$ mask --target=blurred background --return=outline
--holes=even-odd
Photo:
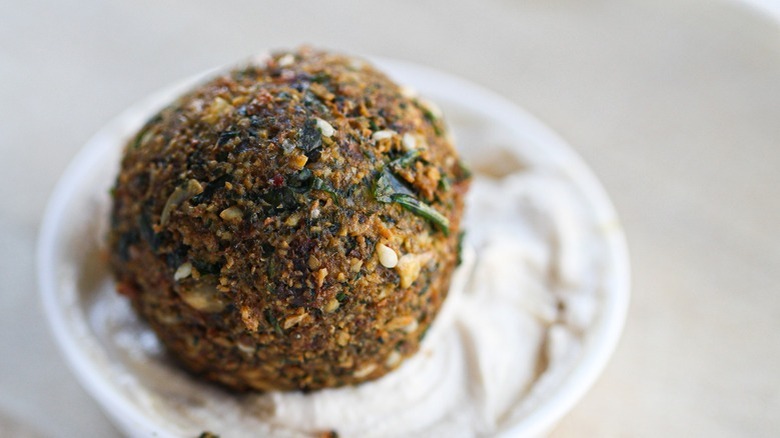
[[[598,383],[552,433],[553,437],[604,436],[777,436],[780,430],[780,74],[780,6],[758,0],[591,0],[511,0],[279,1],[274,2],[169,0],[104,1],[0,0],[0,292],[0,436],[102,436],[117,434],[75,381],[53,341],[40,308],[34,270],[34,245],[47,198],[68,162],[92,134],[126,107],[159,88],[207,68],[235,61],[266,48],[290,48],[306,43],[348,52],[402,59],[452,73],[498,92],[531,112],[567,140],[592,168],[611,196],[624,223],[632,256],[633,294],[625,331],[616,353]]]

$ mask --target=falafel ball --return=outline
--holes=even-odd
[[[198,86],[153,117],[126,146],[114,189],[109,237],[111,265],[119,292],[129,298],[138,314],[148,322],[176,361],[194,374],[236,390],[306,390],[354,384],[382,376],[418,350],[421,340],[446,297],[458,254],[459,224],[469,180],[436,108],[400,87],[363,60],[302,48],[298,52],[274,54],[261,63],[239,68]]]

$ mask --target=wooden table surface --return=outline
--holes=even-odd
[[[633,268],[632,300],[625,332],[616,353],[598,383],[552,433],[552,437],[779,436],[780,430],[780,95],[780,22],[735,0],[586,1],[570,0],[534,0],[339,2],[158,1],[106,2],[97,0],[16,2],[0,0],[0,297],[0,434],[58,436],[112,436],[117,434],[69,372],[44,322],[34,275],[34,245],[46,200],[61,172],[88,137],[122,109],[160,87],[204,69],[240,59],[263,48],[293,47],[302,43],[408,60],[452,73],[493,89],[529,110],[565,138],[584,157],[610,193],[626,228]]]

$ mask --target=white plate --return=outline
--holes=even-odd
[[[480,161],[491,154],[490,148],[502,147],[521,157],[565,175],[591,213],[595,223],[611,225],[613,231],[603,234],[602,269],[598,274],[600,296],[594,318],[584,337],[580,355],[569,371],[519,420],[501,426],[503,434],[515,436],[535,436],[548,431],[583,395],[602,371],[616,344],[623,326],[629,293],[629,273],[627,252],[615,213],[603,189],[578,156],[556,135],[527,113],[494,93],[452,76],[416,65],[383,59],[372,60],[399,83],[410,85],[443,108],[456,137],[461,133],[469,133],[467,141],[457,144],[464,158],[480,167]],[[148,117],[198,80],[193,78],[154,95],[129,109],[94,136],[74,159],[59,182],[46,210],[38,246],[38,276],[46,314],[57,341],[80,382],[101,405],[118,427],[129,434],[164,433],[120,388],[129,382],[116,382],[109,371],[119,366],[89,319],[90,291],[97,289],[92,281],[110,282],[110,277],[93,271],[105,269],[103,265],[88,263],[96,258],[84,251],[95,251],[98,245],[73,244],[85,238],[97,241],[103,238],[105,230],[101,229],[108,191],[117,172],[121,148],[127,138],[143,124]],[[84,220],[84,211],[95,212],[91,220]],[[485,143],[475,142],[474,133],[480,133]],[[512,162],[503,163],[511,168]]]

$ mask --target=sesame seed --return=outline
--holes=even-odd
[[[350,59],[349,62],[349,67],[353,70],[361,70],[365,67],[365,63],[361,60],[357,59]]]
[[[302,219],[301,214],[302,213],[297,212],[292,214],[291,214],[284,223],[286,226],[293,227],[297,226],[301,219]]]
[[[375,141],[379,141],[385,139],[391,138],[398,133],[396,131],[387,129],[388,130],[381,130],[373,133],[372,138]]]
[[[255,351],[255,347],[251,345],[245,344],[241,342],[239,342],[236,344],[239,350],[247,354],[253,354]]]
[[[434,117],[438,119],[442,118],[442,112],[440,108],[433,102],[426,99],[421,98],[417,101],[428,110]]]
[[[187,262],[178,267],[174,274],[174,280],[177,281],[186,278],[190,276],[192,272],[192,267],[191,263]]]
[[[409,323],[403,327],[402,326],[402,330],[407,333],[412,333],[418,329],[419,325],[418,320],[414,319]]]
[[[399,92],[400,90],[401,95],[407,98],[413,98],[417,96],[418,95],[417,91],[413,88],[409,86],[404,85],[399,87]]]
[[[287,54],[279,58],[278,63],[279,66],[284,67],[288,66],[294,63],[295,59],[293,55],[291,54]]]
[[[271,54],[267,51],[258,53],[249,57],[247,61],[249,65],[260,67],[265,67],[271,58]]]
[[[432,253],[428,252],[427,253],[417,254],[405,254],[397,262],[396,270],[400,277],[400,285],[403,289],[409,287],[419,276],[422,266],[429,262],[432,257]]]
[[[394,318],[386,324],[386,330],[401,330],[407,333],[411,333],[415,331],[419,327],[419,323],[414,317],[410,316],[400,316]]]
[[[229,221],[240,221],[243,217],[243,213],[240,208],[236,206],[232,206],[222,211],[219,216],[224,220]]]
[[[405,133],[402,138],[402,144],[405,150],[409,151],[417,149],[417,140],[413,134],[409,133]]]
[[[308,313],[304,312],[303,313],[286,318],[281,327],[286,330],[298,324],[305,319],[308,315]]]
[[[317,127],[318,127],[321,132],[322,135],[326,137],[331,137],[335,132],[335,130],[331,124],[324,120],[320,118],[316,118]]]
[[[353,373],[354,377],[361,379],[368,376],[369,375],[377,368],[377,364],[369,364],[364,366],[358,370]]]
[[[394,367],[400,363],[402,358],[401,354],[397,351],[393,350],[388,356],[385,362],[385,365],[390,368]]]
[[[322,310],[326,313],[331,313],[338,309],[340,305],[339,301],[335,298],[332,298],[326,305]]]
[[[221,299],[222,294],[214,285],[205,283],[199,283],[190,288],[182,290],[179,293],[183,301],[190,306],[197,310],[210,313],[214,313],[222,311],[225,307],[225,303]]]
[[[396,252],[391,248],[381,243],[376,246],[376,251],[379,258],[380,263],[387,268],[394,268],[398,263],[398,256]]]

